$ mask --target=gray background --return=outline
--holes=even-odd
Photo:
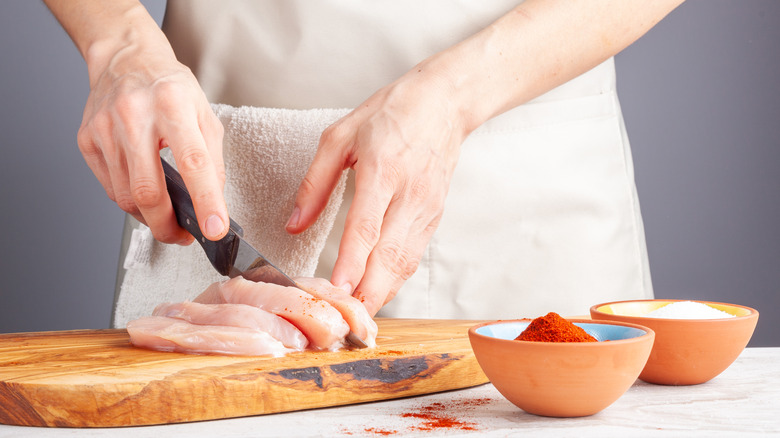
[[[659,298],[694,298],[743,304],[759,309],[762,315],[750,346],[780,346],[779,294],[780,268],[780,128],[780,2],[773,0],[689,0],[647,35],[617,57],[620,95],[632,144],[656,294]],[[0,136],[3,154],[0,164],[0,332],[103,328],[109,325],[123,214],[109,199],[80,157],[75,139],[88,89],[85,65],[69,39],[39,1],[7,0],[0,4]],[[161,19],[165,2],[158,0],[145,2],[154,16]]]

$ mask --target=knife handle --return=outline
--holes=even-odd
[[[243,236],[243,229],[231,219],[228,232],[222,239],[215,241],[210,240],[204,237],[198,225],[192,200],[181,176],[172,166],[161,158],[167,188],[178,224],[194,236],[196,241],[201,245],[211,263],[220,274],[227,276],[234,264],[237,253],[238,236]]]

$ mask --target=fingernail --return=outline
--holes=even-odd
[[[220,235],[224,229],[224,223],[220,217],[216,215],[212,215],[207,218],[205,225],[206,238],[215,237]]]
[[[292,214],[287,223],[286,226],[287,229],[293,228],[293,229],[297,228],[300,218],[300,210],[298,207],[294,207]]]
[[[349,283],[345,283],[336,287],[344,291],[348,294],[352,294],[353,289],[351,284]]]

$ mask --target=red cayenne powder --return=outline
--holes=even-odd
[[[483,406],[489,404],[492,400],[491,398],[485,397],[484,398],[480,398],[463,400],[459,401],[460,406],[472,407],[476,407]]]
[[[397,434],[397,430],[388,430],[376,428],[373,428],[369,427],[371,428],[366,428],[365,427],[364,432],[377,435],[386,435],[384,436]]]
[[[520,335],[514,340],[542,342],[597,342],[597,340],[581,328],[575,325],[554,312],[551,312],[544,316],[534,319]]]
[[[464,399],[454,400],[450,403],[435,402],[427,405],[422,406],[413,411],[406,412],[399,414],[403,418],[411,418],[421,420],[420,423],[406,428],[406,432],[415,431],[431,432],[445,430],[455,430],[474,431],[478,430],[478,424],[469,421],[459,420],[451,414],[456,414],[457,410],[464,411],[469,411],[491,403],[494,400],[488,397],[480,398]],[[360,433],[386,436],[404,433],[394,429],[384,429],[373,427],[366,427]],[[354,433],[348,430],[342,430],[342,435],[353,435]],[[450,415],[446,415],[449,410]]]
[[[443,403],[437,402],[421,407],[418,412],[407,412],[400,415],[405,418],[415,418],[423,420],[421,424],[413,427],[413,430],[428,431],[444,429],[476,430],[476,424],[471,422],[462,421],[450,416],[448,416],[443,413],[447,408]]]

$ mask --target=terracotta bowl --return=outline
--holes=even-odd
[[[556,417],[577,417],[595,414],[613,403],[633,384],[644,366],[652,347],[654,336],[652,330],[637,325],[617,322],[569,319],[601,342],[565,343],[518,341],[513,340],[531,323],[530,319],[518,320],[483,323],[470,328],[468,333],[472,348],[480,366],[497,390],[512,403],[527,412],[538,415]]]
[[[590,312],[593,320],[604,320],[639,324],[655,331],[656,337],[654,345],[647,363],[639,378],[650,383],[670,385],[690,385],[704,383],[715,377],[731,365],[748,343],[756,326],[759,313],[754,309],[738,305],[703,301],[696,301],[737,316],[733,318],[711,319],[672,319],[645,317],[641,316],[672,302],[684,300],[666,300],[658,299],[615,302],[600,304],[591,307]]]

